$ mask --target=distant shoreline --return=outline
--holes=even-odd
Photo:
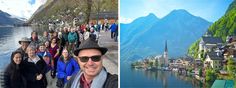
[[[0,25],[0,27],[14,27],[16,26],[10,25]]]
[[[0,25],[0,27],[22,27],[29,26],[31,25]]]

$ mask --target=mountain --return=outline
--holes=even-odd
[[[174,10],[167,15],[161,19],[155,18],[152,14],[145,17],[138,18],[132,22],[128,24],[121,24],[121,40],[120,44],[121,46],[120,50],[121,54],[121,61],[132,61],[138,59],[140,59],[140,57],[145,57],[151,55],[158,55],[163,54],[164,50],[165,41],[167,40],[168,50],[169,57],[175,57],[182,56],[187,53],[187,50],[190,45],[199,38],[201,37],[201,36],[207,29],[211,24],[211,23],[207,21],[202,18],[195,16],[191,14],[185,10],[179,9],[181,10]]]
[[[225,14],[218,20],[209,27],[207,31],[215,37],[218,37],[223,38],[221,39],[225,41],[227,36],[230,35],[236,36],[236,0],[234,0],[229,6]],[[189,48],[189,51],[193,51],[194,50],[196,52],[198,51],[198,45],[199,41],[196,41],[196,42],[192,44]],[[198,53],[193,53],[195,54],[194,56],[196,57],[197,55],[196,54]]]
[[[68,19],[72,21],[74,17],[75,17],[81,14],[82,13],[84,17],[87,13],[88,9],[88,1],[91,1],[91,13],[97,13],[99,10],[100,14],[102,12],[118,12],[118,0],[47,0],[47,2],[38,8],[32,16],[28,21],[27,23],[28,23],[47,22],[51,20],[59,19],[64,20],[68,20]]]
[[[18,24],[22,24],[23,22],[23,21],[19,19],[14,17],[7,13],[0,10],[0,26],[13,25]]]
[[[129,41],[129,39],[133,37],[133,33],[140,32],[145,32],[146,30],[146,29],[150,28],[153,24],[159,20],[160,20],[160,19],[156,17],[153,13],[148,14],[147,16],[138,18],[134,20],[134,21],[129,24],[122,24],[121,22],[120,26],[121,24],[121,30],[122,28],[121,33],[121,39],[119,40],[125,41]]]

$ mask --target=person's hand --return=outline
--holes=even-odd
[[[56,58],[58,56],[56,55],[55,54],[53,58]]]
[[[44,75],[40,74],[36,76],[36,80],[41,80],[43,76]]]
[[[51,77],[54,78],[55,78],[55,75],[53,69],[51,72]]]
[[[71,76],[67,76],[67,80],[70,80]]]

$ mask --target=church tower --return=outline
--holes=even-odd
[[[167,41],[165,41],[165,45],[164,58],[164,66],[168,66],[168,54]]]

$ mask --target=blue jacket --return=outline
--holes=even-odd
[[[115,32],[117,29],[117,25],[114,23],[113,23],[110,28],[111,30],[111,32]]]
[[[80,68],[78,64],[74,59],[74,58],[71,57],[66,64],[65,62],[64,62],[61,56],[58,60],[57,65],[57,70],[58,72],[57,77],[60,78],[64,78],[64,81],[66,84],[67,80],[67,76],[72,76],[72,75],[77,73],[80,69]]]

